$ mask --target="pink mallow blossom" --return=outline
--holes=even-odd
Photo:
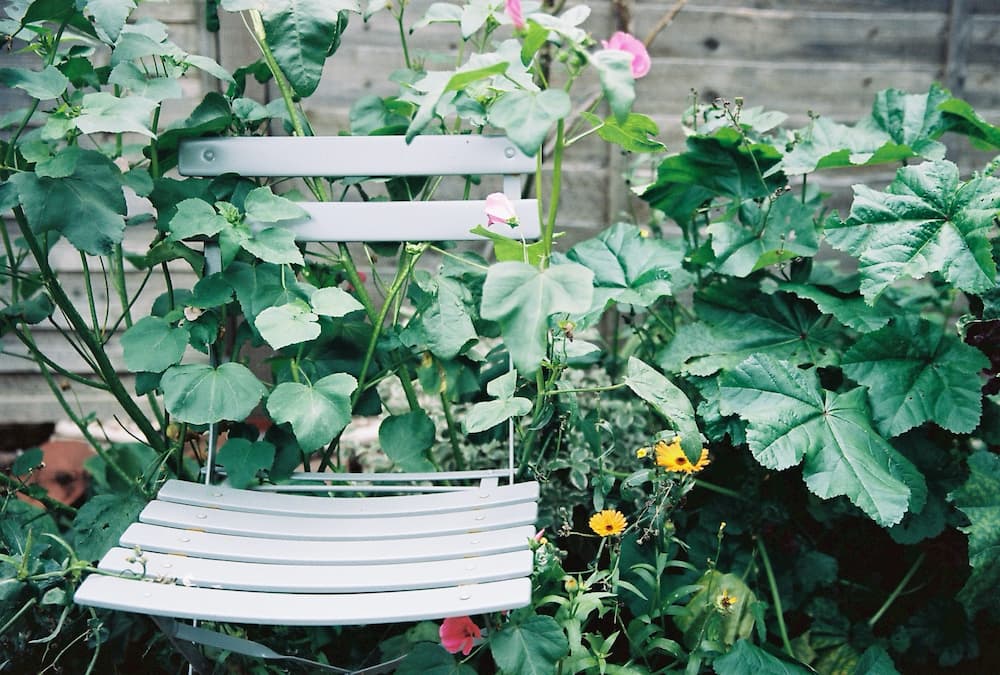
[[[522,11],[521,4],[521,0],[505,0],[504,7],[505,12],[511,20],[516,30],[522,30],[525,26],[525,22]]]
[[[453,654],[461,651],[463,655],[468,656],[473,648],[475,641],[482,637],[481,629],[467,616],[446,618],[440,626],[439,634],[443,648]]]
[[[651,70],[651,59],[645,46],[639,39],[628,33],[618,31],[613,34],[610,39],[602,42],[604,48],[627,52],[632,55],[631,68],[633,77],[637,79],[643,77]]]
[[[485,211],[487,218],[487,226],[491,226],[495,224],[503,224],[515,227],[518,223],[517,215],[513,205],[506,195],[497,191],[487,196],[485,202]]]

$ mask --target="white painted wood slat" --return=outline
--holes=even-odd
[[[434,589],[358,594],[299,594],[269,593],[190,587],[174,584],[162,584],[92,573],[78,589],[75,598],[77,603],[96,607],[180,618],[256,624],[301,625],[356,625],[390,623],[476,614],[525,606],[530,602],[531,581],[525,577],[495,582]]]
[[[491,530],[534,523],[537,515],[537,503],[531,502],[467,510],[458,512],[361,518],[353,517],[310,517],[284,516],[191,506],[156,500],[147,505],[140,515],[140,522],[216,533],[253,536],[268,539],[290,539],[339,541],[360,540],[399,539]]]
[[[438,561],[392,564],[337,565],[334,560],[322,565],[293,565],[239,562],[148,552],[143,553],[144,563],[136,561],[134,549],[115,547],[105,555],[99,566],[102,570],[118,573],[128,572],[153,579],[172,580],[190,586],[272,592],[315,593],[341,593],[378,592],[443,587],[488,582],[531,575],[533,554],[527,549],[488,556],[464,557]]]
[[[159,501],[263,514],[292,515],[304,518],[346,516],[374,517],[455,512],[492,505],[504,505],[537,501],[539,487],[537,481],[481,488],[471,488],[458,492],[443,494],[367,497],[339,497],[335,499],[318,499],[314,497],[242,490],[221,486],[213,486],[171,479],[163,485],[157,497]]]
[[[525,549],[534,532],[532,527],[524,526],[494,530],[487,533],[467,533],[395,540],[353,541],[309,541],[290,539],[279,540],[185,530],[135,522],[125,530],[119,542],[122,547],[130,548],[137,547],[144,551],[183,555],[213,559],[280,564],[320,565],[325,563],[346,564],[374,564],[419,562],[488,555]]]

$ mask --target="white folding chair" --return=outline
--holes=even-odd
[[[435,619],[517,608],[530,604],[532,557],[528,544],[536,517],[538,486],[535,482],[514,483],[513,437],[511,433],[507,468],[484,471],[425,473],[348,474],[333,472],[296,474],[288,488],[293,494],[212,485],[215,430],[211,431],[205,484],[169,480],[98,566],[105,573],[88,575],[75,594],[77,604],[151,615],[196,669],[205,666],[192,641],[267,659],[289,658],[340,672],[376,672],[377,668],[349,671],[279,654],[259,644],[182,623],[178,619],[274,625],[355,625]],[[499,175],[520,219],[517,236],[534,239],[539,233],[537,201],[520,199],[521,174],[534,172],[535,162],[503,137],[465,136],[418,137],[409,145],[400,137],[225,138],[188,141],[181,148],[179,167],[184,175],[213,176],[231,173],[260,177]],[[300,241],[424,241],[476,239],[469,228],[485,221],[483,200],[408,202],[306,203],[309,220],[290,224]],[[340,489],[369,496],[328,496]],[[327,496],[297,494],[310,488]],[[470,486],[455,486],[455,481],[474,481]]]

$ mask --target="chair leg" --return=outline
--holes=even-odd
[[[189,663],[189,673],[200,675],[211,673],[211,665],[194,642],[185,641],[177,636],[177,622],[173,619],[155,616],[150,617],[157,626],[166,636],[175,650],[183,656]]]

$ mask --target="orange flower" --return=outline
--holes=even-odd
[[[693,473],[703,470],[710,462],[707,448],[703,448],[700,456],[697,462],[693,464],[689,461],[680,445],[682,439],[677,435],[670,444],[660,439],[654,446],[656,464],[672,472]]]
[[[616,510],[606,509],[593,515],[589,521],[589,525],[594,532],[602,537],[620,534],[627,526],[627,522],[623,514]]]

